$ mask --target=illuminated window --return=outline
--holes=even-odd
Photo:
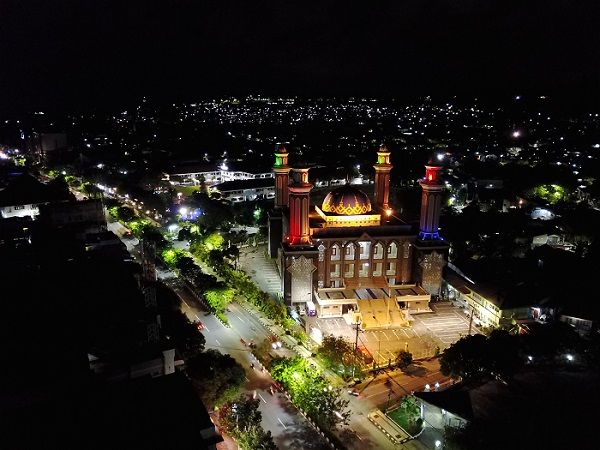
[[[340,248],[337,244],[336,244],[331,247],[331,260],[335,261],[340,260],[341,255]]]
[[[354,277],[354,266],[356,266],[352,263],[348,264],[345,264],[344,272],[344,276],[347,277]]]
[[[361,241],[360,243],[359,241],[360,253],[360,259],[369,259],[370,253],[370,249],[371,243],[367,241]]]
[[[373,276],[382,276],[382,269],[383,263],[380,262],[375,264],[373,272]]]
[[[377,243],[374,247],[374,256],[373,254],[374,259],[382,259],[383,257],[383,253],[384,253],[382,244],[381,243]]]
[[[359,273],[359,277],[368,277],[369,275],[369,263],[361,263],[360,266]]]
[[[330,272],[330,276],[333,277],[339,277],[340,275],[340,264],[331,264],[330,268],[331,268]]]
[[[396,263],[394,262],[388,262],[386,266],[386,273],[387,275],[391,275],[395,274],[396,268]]]
[[[397,244],[395,242],[391,242],[393,243],[390,243],[387,250],[388,256],[388,258],[397,258],[397,254],[398,250]]]

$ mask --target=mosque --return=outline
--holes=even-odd
[[[350,324],[359,324],[363,330],[396,328],[410,325],[412,315],[429,311],[429,301],[440,294],[443,267],[446,263],[448,246],[438,233],[441,199],[444,185],[440,178],[441,166],[431,161],[425,167],[425,176],[420,182],[422,193],[420,220],[418,225],[404,222],[396,213],[397,208],[389,203],[390,173],[393,167],[390,160],[391,153],[384,145],[378,149],[374,178],[374,193],[372,201],[365,192],[349,184],[334,189],[326,195],[321,205],[311,204],[310,194],[313,186],[309,180],[309,167],[289,167],[287,149],[281,145],[276,151],[273,169],[275,180],[275,205],[269,216],[269,255],[276,259],[282,281],[282,290],[286,304],[322,318],[342,317]]]

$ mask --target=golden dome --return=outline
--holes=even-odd
[[[362,191],[349,185],[345,185],[335,189],[327,194],[322,205],[322,211],[342,215],[358,215],[365,214],[371,211],[371,204],[368,196]]]

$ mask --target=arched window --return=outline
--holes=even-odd
[[[341,249],[339,245],[338,244],[334,244],[331,248],[330,250],[331,260],[334,261],[339,261],[341,258]]]
[[[348,260],[354,260],[355,258],[355,247],[353,243],[351,242],[349,242],[345,247],[345,259]]]
[[[373,259],[383,259],[384,253],[384,248],[382,244],[378,242],[379,243],[375,244],[373,252]]]
[[[387,252],[387,257],[390,258],[397,258],[398,248],[396,242],[392,242],[388,245]]]

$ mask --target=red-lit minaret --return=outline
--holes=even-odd
[[[389,208],[389,196],[390,174],[391,170],[393,167],[390,162],[390,152],[385,145],[382,144],[379,148],[377,152],[378,157],[377,162],[373,167],[375,168],[375,179],[374,202],[377,209],[386,210]]]
[[[273,171],[275,176],[275,193],[274,206],[277,210],[288,206],[289,191],[288,191],[290,167],[288,165],[288,152],[285,146],[279,145],[275,152],[275,163],[273,167]]]
[[[426,171],[425,178],[419,181],[422,188],[422,194],[419,235],[419,239],[424,241],[429,240],[439,240],[439,220],[441,209],[442,191],[443,193],[444,185],[440,178],[440,171],[442,167],[430,160],[425,167]]]
[[[311,240],[309,222],[310,192],[313,186],[308,180],[308,168],[292,168],[293,178],[293,182],[289,186],[289,232],[286,238],[288,245],[295,246],[311,245]]]

